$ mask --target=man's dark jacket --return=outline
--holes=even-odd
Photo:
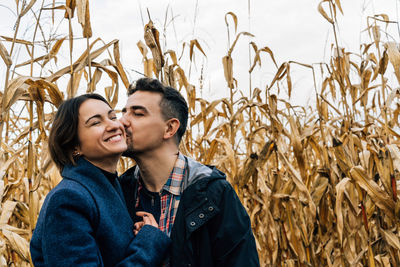
[[[63,179],[47,196],[42,207],[30,245],[31,256],[35,267],[50,266],[80,266],[84,267],[99,266],[158,266],[163,259],[163,254],[167,251],[170,240],[164,233],[152,226],[146,226],[140,230],[136,238],[133,233],[133,224],[125,205],[122,194],[117,192],[101,170],[82,158],[77,161],[77,166],[65,166],[62,173]]]
[[[185,157],[187,164],[182,195],[171,234],[172,245],[170,255],[170,266],[202,266],[206,267],[219,266],[243,266],[248,267],[259,266],[258,255],[249,217],[232,187],[226,180],[225,174],[215,168],[203,165],[189,158]],[[133,178],[136,166],[123,173],[120,179],[125,198],[130,215],[134,218],[137,187],[137,180]]]

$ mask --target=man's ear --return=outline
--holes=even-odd
[[[166,126],[164,134],[164,139],[169,139],[174,137],[178,130],[180,126],[180,123],[178,119],[176,118],[171,118],[173,119],[169,119],[166,123]]]

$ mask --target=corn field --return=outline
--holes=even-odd
[[[170,48],[164,50],[160,44],[160,33],[150,18],[144,28],[142,40],[138,40],[137,47],[142,55],[144,76],[157,78],[181,91],[188,101],[190,116],[188,130],[181,144],[181,151],[205,164],[215,165],[226,174],[250,215],[257,245],[261,266],[400,266],[400,205],[398,186],[400,182],[400,143],[399,119],[400,47],[399,40],[385,38],[385,28],[397,23],[384,14],[367,17],[370,42],[361,45],[360,54],[339,47],[337,40],[331,44],[331,56],[328,62],[313,64],[292,61],[276,62],[273,51],[265,46],[261,48],[254,42],[248,44],[253,54],[249,73],[264,65],[261,55],[266,54],[275,66],[273,79],[265,81],[265,88],[251,88],[249,93],[238,88],[234,73],[235,60],[232,54],[238,42],[244,42],[243,36],[251,36],[250,32],[233,32],[234,40],[225,55],[221,55],[228,97],[210,101],[199,97],[199,91],[188,76],[188,70],[181,66],[183,60],[192,61],[193,55],[206,56],[207,52],[197,39],[189,40],[186,53]],[[0,94],[0,266],[31,266],[29,243],[41,205],[46,195],[61,179],[59,172],[48,156],[47,141],[53,115],[62,101],[78,94],[79,88],[104,95],[114,108],[117,104],[121,83],[124,92],[131,82],[121,62],[119,40],[105,42],[99,38],[93,41],[90,18],[89,0],[67,0],[58,5],[53,1],[15,0],[17,19],[13,36],[0,36],[0,50],[6,78]],[[311,107],[293,106],[290,102],[291,93],[297,89],[292,82],[291,69],[294,65],[309,70],[309,79],[314,82],[315,105]],[[323,0],[316,9],[332,27],[336,35],[338,13],[343,13],[340,0]],[[62,15],[69,32],[50,35],[43,32],[42,18],[45,14],[52,17]],[[31,30],[35,31],[31,40],[20,39],[19,27],[22,20],[34,8],[36,20]],[[68,63],[61,67],[54,67],[61,47],[66,48]],[[239,22],[235,14],[229,11],[224,19],[236,28]],[[121,158],[119,169],[120,174],[133,164],[130,160]],[[14,54],[21,49],[29,56],[24,60],[13,62]],[[73,50],[78,39],[86,41],[86,48],[81,51]],[[101,86],[101,79],[110,82],[111,86]],[[283,90],[290,98],[281,98]]]

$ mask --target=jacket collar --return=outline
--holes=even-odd
[[[91,163],[82,157],[81,157],[76,161],[76,165],[65,165],[62,171],[62,175],[63,179],[67,179],[72,180],[80,184],[85,187],[89,191],[103,192],[109,197],[114,195],[117,196],[121,203],[125,205],[124,202],[123,196],[118,193],[113,187],[110,182],[99,168],[95,166]]]
[[[204,190],[207,185],[211,180],[220,179],[226,179],[226,175],[214,166],[204,165],[186,156],[184,156],[187,163],[187,167],[184,179],[185,186],[181,189],[185,190],[189,186],[193,184],[197,184],[199,190]],[[200,184],[196,182],[201,181]]]

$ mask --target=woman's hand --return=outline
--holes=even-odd
[[[136,212],[136,215],[143,218],[143,221],[135,223],[134,226],[134,234],[137,235],[141,228],[145,225],[150,225],[155,227],[158,228],[158,224],[155,219],[153,215],[150,213],[142,211],[138,211],[140,212]]]

